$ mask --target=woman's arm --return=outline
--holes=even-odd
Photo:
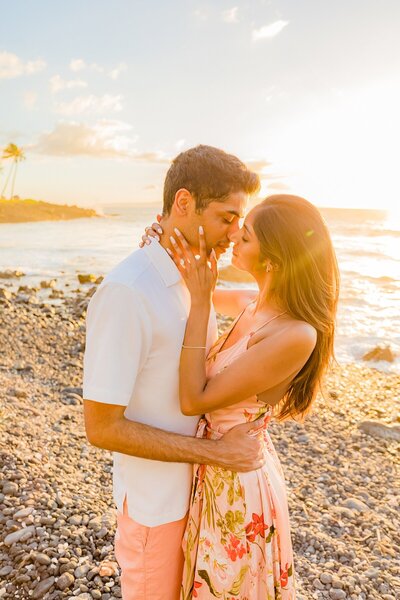
[[[227,367],[207,381],[206,377],[204,354],[197,350],[183,352],[180,367],[180,402],[183,415],[198,415],[235,404],[249,397],[261,394],[292,378],[304,366],[316,345],[316,333],[314,328],[306,323],[298,322],[287,327],[285,332],[280,331],[254,344]],[[188,339],[194,340],[201,334],[208,308],[195,305],[191,311],[187,328]]]
[[[247,289],[237,289],[215,288],[213,296],[213,302],[216,312],[233,318],[240,314],[241,311],[252,301],[257,297],[257,290]]]

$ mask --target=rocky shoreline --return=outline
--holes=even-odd
[[[79,207],[75,205],[63,205],[28,199],[18,199],[6,200],[0,197],[0,223],[16,223],[40,221],[67,220],[81,218],[99,217],[95,210]]]
[[[0,599],[91,600],[113,600],[121,597],[118,566],[113,555],[115,512],[112,496],[112,454],[93,447],[86,440],[83,420],[81,391],[86,305],[95,288],[89,280],[67,296],[54,286],[42,286],[40,298],[36,290],[22,285],[19,292],[0,288]],[[399,472],[400,428],[399,403],[400,377],[353,364],[334,367],[327,381],[325,398],[319,397],[311,416],[301,425],[294,422],[271,423],[270,432],[283,466],[287,481],[298,588],[298,600],[329,599],[395,600],[400,598],[400,493]]]

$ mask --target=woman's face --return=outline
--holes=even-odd
[[[232,264],[236,267],[240,269],[251,273],[255,273],[265,269],[265,264],[263,265],[260,261],[260,244],[254,230],[253,226],[255,214],[255,209],[252,209],[246,217],[242,227],[238,232],[231,236],[232,241],[234,242],[233,251]]]

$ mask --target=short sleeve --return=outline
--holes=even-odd
[[[89,303],[86,321],[86,345],[84,359],[83,398],[109,404],[127,406],[131,398],[137,378],[149,352],[151,331],[147,314],[143,305],[134,289],[119,283],[110,282],[102,285],[96,292]]]

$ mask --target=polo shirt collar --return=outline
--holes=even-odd
[[[173,261],[169,256],[165,249],[161,246],[159,242],[153,238],[148,246],[146,243],[143,248],[149,258],[159,273],[167,287],[171,286],[177,283],[182,279],[179,271]]]

